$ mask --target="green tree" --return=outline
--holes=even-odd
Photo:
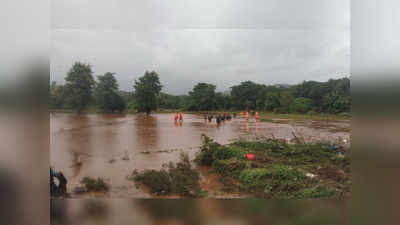
[[[308,98],[300,97],[301,98],[297,98],[290,104],[289,109],[290,112],[306,113],[307,112],[310,110],[312,104],[312,100]]]
[[[71,69],[69,70],[65,79],[66,81],[66,88],[68,89],[69,95],[68,101],[73,108],[80,112],[87,106],[90,100],[91,96],[92,89],[95,83],[92,74],[93,73],[90,65],[79,62],[75,62]]]
[[[189,94],[193,101],[192,103],[194,104],[193,108],[196,110],[211,110],[215,108],[216,104],[216,92],[215,94],[216,87],[215,85],[204,83],[198,83]]]
[[[162,93],[160,93],[159,98],[159,107],[165,109],[179,109],[183,108],[181,101],[182,100],[182,96],[176,96],[168,94]]]
[[[66,99],[68,96],[68,92],[66,87],[62,85],[57,85],[56,82],[52,82],[51,86],[50,87],[50,108],[53,109],[63,109],[67,107],[67,104]]]
[[[152,112],[150,111],[157,109],[158,104],[157,103],[158,97],[161,90],[162,86],[159,80],[159,75],[154,71],[150,72],[146,71],[144,75],[137,80],[135,80],[133,86],[135,90],[135,101],[138,112],[144,112],[148,115]]]
[[[285,113],[289,111],[289,106],[292,102],[293,100],[293,96],[290,90],[285,90],[280,93],[279,103],[280,105],[280,112],[285,112]]]
[[[108,72],[101,76],[97,76],[98,81],[94,90],[94,95],[97,103],[100,109],[107,112],[112,112],[116,110],[120,111],[120,112],[124,110],[125,108],[125,103],[121,96],[118,93],[118,84],[116,79],[113,73]]]
[[[232,91],[231,90],[232,101],[235,108],[240,109],[256,109],[257,107],[257,97],[259,96],[259,92],[261,88],[261,86],[251,81],[245,81],[238,85],[231,87]]]
[[[280,94],[271,92],[266,95],[265,105],[265,109],[271,111],[272,111],[276,108],[279,108],[280,106],[280,102],[279,95]]]
[[[334,92],[329,94],[324,97],[324,108],[325,110],[333,113],[337,113],[346,112],[350,111],[350,97],[341,95],[337,92]]]

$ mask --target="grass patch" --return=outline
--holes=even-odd
[[[130,178],[137,182],[142,184],[150,188],[150,193],[157,195],[166,195],[175,194],[184,196],[189,197],[200,197],[204,195],[200,188],[199,182],[200,176],[199,172],[191,165],[188,155],[182,153],[180,157],[180,162],[174,163],[164,164],[162,170],[146,170],[139,172],[135,170]]]
[[[195,161],[202,166],[211,166],[214,171],[223,177],[224,190],[239,190],[243,192],[253,194],[257,197],[274,198],[302,198],[343,197],[350,189],[350,150],[343,147],[330,144],[314,143],[301,143],[291,144],[272,138],[259,138],[249,141],[239,139],[228,145],[220,145],[207,136],[203,135],[203,143],[196,157]],[[247,159],[246,153],[251,153],[255,155],[255,159],[251,161]],[[339,157],[337,152],[344,152],[344,157]],[[310,177],[305,174],[315,174]]]
[[[105,182],[103,178],[96,178],[98,179],[88,177],[84,177],[81,181],[81,183],[85,185],[87,191],[102,192],[108,192],[110,188],[110,185]]]
[[[273,122],[273,120],[269,118],[261,118],[260,122]]]

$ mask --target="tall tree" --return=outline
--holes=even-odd
[[[90,65],[79,62],[75,62],[71,69],[69,70],[65,79],[66,81],[66,86],[68,90],[70,95],[68,100],[69,100],[71,106],[79,112],[81,112],[88,104],[90,100],[91,94],[92,89],[95,83],[92,73],[93,73]]]
[[[94,94],[96,101],[96,102],[103,111],[110,112],[117,110],[121,112],[125,109],[125,103],[121,96],[118,93],[118,84],[116,79],[113,73],[108,72],[101,76],[97,76],[98,80],[98,81],[94,90]]]
[[[50,87],[50,108],[55,109],[62,109],[67,107],[66,102],[67,101],[65,101],[68,96],[67,88],[65,86],[61,85],[57,85],[56,82],[52,82],[51,86]]]
[[[159,75],[154,71],[150,72],[146,71],[144,75],[137,80],[135,80],[133,86],[135,90],[135,94],[136,106],[139,112],[144,112],[148,115],[152,112],[150,111],[157,109],[157,102],[159,94],[162,88],[162,86],[159,80]]]
[[[232,91],[231,92],[232,100],[234,103],[235,108],[240,109],[256,109],[257,107],[257,101],[258,93],[260,89],[259,85],[251,81],[245,81],[238,85],[231,87]]]
[[[266,94],[265,107],[265,109],[271,111],[275,109],[280,107],[280,104],[279,93],[270,92]]]
[[[293,97],[292,92],[289,90],[285,90],[280,93],[279,103],[281,107],[280,109],[280,113],[281,112],[287,113],[289,110],[289,106],[292,102],[294,98]]]
[[[193,100],[194,108],[197,110],[211,110],[215,108],[216,104],[216,93],[215,95],[216,86],[211,84],[203,83],[198,83],[189,94]]]

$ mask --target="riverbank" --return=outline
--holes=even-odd
[[[160,196],[171,194],[186,197],[206,197],[210,194],[214,197],[210,192],[219,193],[220,197],[226,195],[235,196],[281,199],[304,198],[348,198],[350,194],[351,177],[350,172],[350,149],[345,147],[344,143],[306,143],[297,136],[290,144],[283,140],[268,138],[260,138],[253,140],[237,140],[224,146],[204,135],[202,145],[194,161],[203,170],[198,170],[191,166],[187,158],[176,164],[168,164],[170,169],[155,170],[133,171],[133,180],[144,185],[151,190],[151,193]],[[202,183],[199,177],[200,171],[212,171],[205,174],[205,178]],[[218,190],[211,190],[203,183],[213,183],[212,187]]]

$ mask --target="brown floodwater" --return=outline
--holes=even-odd
[[[50,117],[50,165],[57,171],[62,171],[68,180],[68,189],[71,193],[83,177],[104,177],[111,185],[111,191],[105,195],[96,193],[81,195],[72,194],[72,197],[123,197],[144,198],[152,197],[141,189],[136,188],[134,182],[128,180],[127,176],[131,174],[134,169],[140,170],[147,169],[159,169],[165,163],[172,161],[178,161],[180,152],[187,152],[192,159],[198,150],[201,143],[201,134],[206,134],[220,143],[227,143],[236,138],[247,138],[255,136],[272,136],[289,140],[293,138],[292,131],[302,135],[306,141],[334,141],[340,137],[349,140],[349,121],[310,121],[276,120],[276,122],[256,122],[251,119],[248,123],[243,119],[234,119],[217,126],[215,120],[211,123],[206,122],[203,115],[193,114],[185,114],[183,123],[174,123],[173,114],[155,114],[149,117],[131,114],[87,114],[53,113]]]

